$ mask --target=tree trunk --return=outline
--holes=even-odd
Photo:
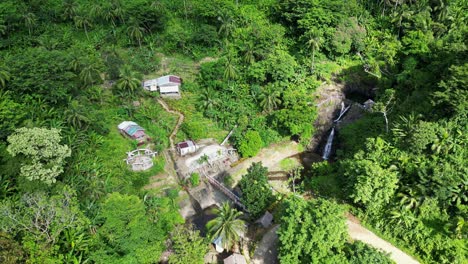
[[[386,123],[386,133],[388,133],[388,122],[387,113],[386,112],[382,112],[383,115]]]
[[[312,60],[311,73],[313,73],[315,69],[315,49],[313,49]]]

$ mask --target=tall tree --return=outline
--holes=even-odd
[[[146,213],[144,203],[136,196],[117,193],[113,193],[108,195],[102,206],[101,210],[98,217],[103,221],[103,224],[98,230],[96,238],[96,249],[90,258],[96,263],[137,263],[148,264],[158,262],[163,249],[166,236],[155,224]]]
[[[241,201],[246,207],[252,217],[256,218],[263,214],[266,209],[272,201],[273,195],[269,185],[267,176],[268,170],[266,167],[263,167],[261,162],[257,162],[252,164],[247,170],[247,174],[243,175],[239,183],[242,192]]]
[[[57,176],[63,172],[63,168],[66,158],[71,156],[71,152],[68,146],[60,144],[61,139],[60,130],[52,128],[53,129],[39,128],[21,128],[16,130],[16,132],[8,137],[9,145],[7,149],[10,154],[15,157],[17,156],[20,163],[21,161],[21,171],[20,175],[30,181],[37,180],[41,181],[47,184],[51,184],[55,182]]]
[[[34,13],[30,12],[27,13],[23,15],[24,24],[28,29],[29,35],[31,36],[33,30],[37,23],[37,17]]]
[[[22,236],[25,249],[29,250],[29,259],[38,263],[53,263],[52,258],[56,261],[61,258],[58,256],[49,256],[57,254],[56,248],[64,233],[68,230],[73,230],[84,233],[90,222],[80,210],[76,196],[76,192],[68,186],[65,186],[59,190],[57,194],[49,195],[42,192],[28,193],[24,194],[18,201],[7,201],[0,202],[0,229],[9,233]]]
[[[72,21],[76,15],[77,12],[79,8],[79,6],[75,0],[64,0],[62,6],[62,16],[65,20],[69,20]]]
[[[315,53],[320,50],[321,45],[323,41],[322,35],[320,31],[318,29],[314,29],[309,32],[309,35],[307,43],[310,48],[312,51],[312,57],[311,72],[313,73],[315,70]]]
[[[263,87],[261,91],[260,98],[260,105],[266,113],[270,113],[278,107],[281,102],[279,88],[275,85],[268,85],[264,87]]]
[[[169,258],[169,264],[184,264],[188,263],[199,264],[204,264],[204,257],[208,250],[207,242],[199,235],[199,231],[193,229],[193,227],[186,227],[182,225],[178,225],[171,233],[171,246],[173,253]]]
[[[128,65],[124,65],[120,70],[119,78],[116,84],[117,89],[122,95],[135,96],[141,88],[141,81],[136,72],[132,70],[130,66]]]
[[[143,39],[146,29],[140,25],[138,21],[133,21],[127,28],[127,32],[131,40],[135,41],[135,39],[138,43],[140,48],[141,48],[141,40]]]
[[[389,126],[388,115],[391,110],[392,110],[395,97],[395,90],[391,89],[386,89],[380,100],[373,105],[372,110],[376,112],[378,112],[382,114],[384,118],[386,126],[385,126],[387,134],[389,130]]]
[[[84,67],[79,73],[79,77],[84,86],[88,86],[96,83],[100,81],[101,79],[100,73],[97,64],[93,63]],[[75,67],[73,60],[71,67]]]
[[[225,202],[227,203],[223,203],[220,209],[215,209],[216,218],[215,218],[207,223],[207,228],[213,239],[220,238],[223,248],[230,250],[234,244],[238,242],[244,234],[246,230],[246,226],[244,221],[240,219],[242,213],[231,207],[229,203]]]
[[[304,263],[344,263],[346,260],[343,255],[338,254],[342,249],[346,240],[347,234],[347,228],[345,222],[344,211],[342,207],[334,202],[320,198],[308,201],[296,196],[292,196],[285,201],[285,210],[281,219],[281,225],[277,232],[279,237],[279,259],[281,263],[289,264]]]
[[[92,23],[91,19],[85,14],[82,14],[74,16],[74,22],[76,27],[79,28],[83,28],[85,32],[85,34],[88,40],[89,40],[88,32],[88,28],[91,28],[93,24]]]

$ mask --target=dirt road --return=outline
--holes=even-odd
[[[398,264],[418,264],[419,262],[414,259],[410,256],[405,253],[388,242],[382,239],[376,235],[372,232],[357,223],[354,217],[348,217],[347,221],[348,229],[349,236],[354,240],[358,240],[363,242],[374,247],[375,248],[383,250],[385,252],[390,253],[390,258]]]

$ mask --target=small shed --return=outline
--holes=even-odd
[[[224,260],[224,264],[247,264],[247,263],[244,256],[240,254],[236,253],[233,253],[232,255],[225,259]]]
[[[273,215],[267,211],[263,216],[255,222],[261,224],[264,228],[268,228],[272,223],[273,219]]]
[[[143,83],[143,87],[145,90],[152,91],[157,91],[158,89],[158,79],[152,79],[150,80],[144,81]]]
[[[120,132],[134,139],[140,140],[144,140],[146,137],[145,130],[136,123],[132,121],[124,121],[118,125]]]
[[[181,142],[176,145],[176,149],[180,156],[184,156],[188,154],[196,152],[198,148],[194,141],[190,140],[186,140],[186,141]]]

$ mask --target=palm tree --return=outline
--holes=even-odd
[[[137,92],[139,89],[141,85],[141,81],[138,77],[136,72],[132,71],[132,69],[127,65],[126,65],[120,69],[119,79],[116,84],[116,87],[121,94],[123,95],[127,95],[134,96]]]
[[[100,75],[100,73],[96,64],[92,64],[83,68],[80,73],[79,76],[84,85],[86,86],[94,84],[95,82],[101,78]]]
[[[122,9],[122,4],[120,0],[113,0],[112,3],[112,13],[114,18],[117,19],[121,20],[122,23],[125,24],[124,14],[125,15],[123,7]]]
[[[32,31],[34,26],[35,26],[37,22],[37,18],[35,14],[30,12],[23,15],[23,17],[25,26],[28,28],[29,35],[31,36]]]
[[[65,112],[67,122],[73,127],[79,129],[86,129],[90,122],[89,118],[85,116],[85,112],[83,111],[83,107],[80,105],[78,101],[74,100],[72,100],[69,106]]]
[[[75,0],[65,0],[62,7],[62,17],[67,20],[73,20],[76,14],[78,9],[78,5]]]
[[[219,100],[214,90],[210,88],[205,88],[201,93],[200,100],[200,104],[205,112],[209,112],[219,105]]]
[[[255,46],[253,42],[248,42],[245,44],[245,48],[243,50],[243,61],[250,65],[254,63],[255,61]]]
[[[88,32],[87,29],[92,26],[92,24],[89,18],[85,16],[81,15],[78,15],[74,17],[75,26],[78,28],[83,28],[85,32],[87,39],[89,40]]]
[[[145,31],[145,29],[138,24],[135,20],[127,29],[128,34],[131,39],[133,40],[137,40],[139,44],[139,45],[141,49],[141,40]]]
[[[225,64],[224,78],[228,80],[235,79],[237,76],[237,70],[235,66],[235,62],[233,57],[234,56],[229,53],[228,55],[227,53]]]
[[[311,72],[313,73],[315,69],[315,52],[318,51],[323,40],[319,31],[315,29],[313,30],[311,30],[309,34],[309,39],[307,43],[312,50],[312,57]]]
[[[217,214],[217,217],[207,223],[207,228],[209,232],[213,238],[220,238],[223,248],[229,249],[240,240],[241,236],[245,233],[246,229],[245,221],[239,219],[242,213],[231,207],[229,203],[223,203],[220,209],[215,209],[215,213]]]
[[[89,8],[89,13],[93,20],[96,21],[101,20],[99,19],[103,18],[105,12],[103,9],[102,5],[98,3],[93,3]]]
[[[226,14],[221,14],[223,15],[218,16],[218,21],[222,22],[221,23],[218,33],[219,34],[224,36],[224,38],[228,38],[231,35],[235,28],[235,24],[233,18]]]
[[[0,88],[4,88],[6,87],[6,83],[11,79],[11,75],[10,74],[7,70],[3,69],[0,68]]]
[[[278,106],[281,102],[280,95],[280,93],[278,89],[272,85],[268,85],[262,89],[262,92],[260,96],[261,102],[260,100],[260,105],[266,113],[269,113],[278,107]]]

